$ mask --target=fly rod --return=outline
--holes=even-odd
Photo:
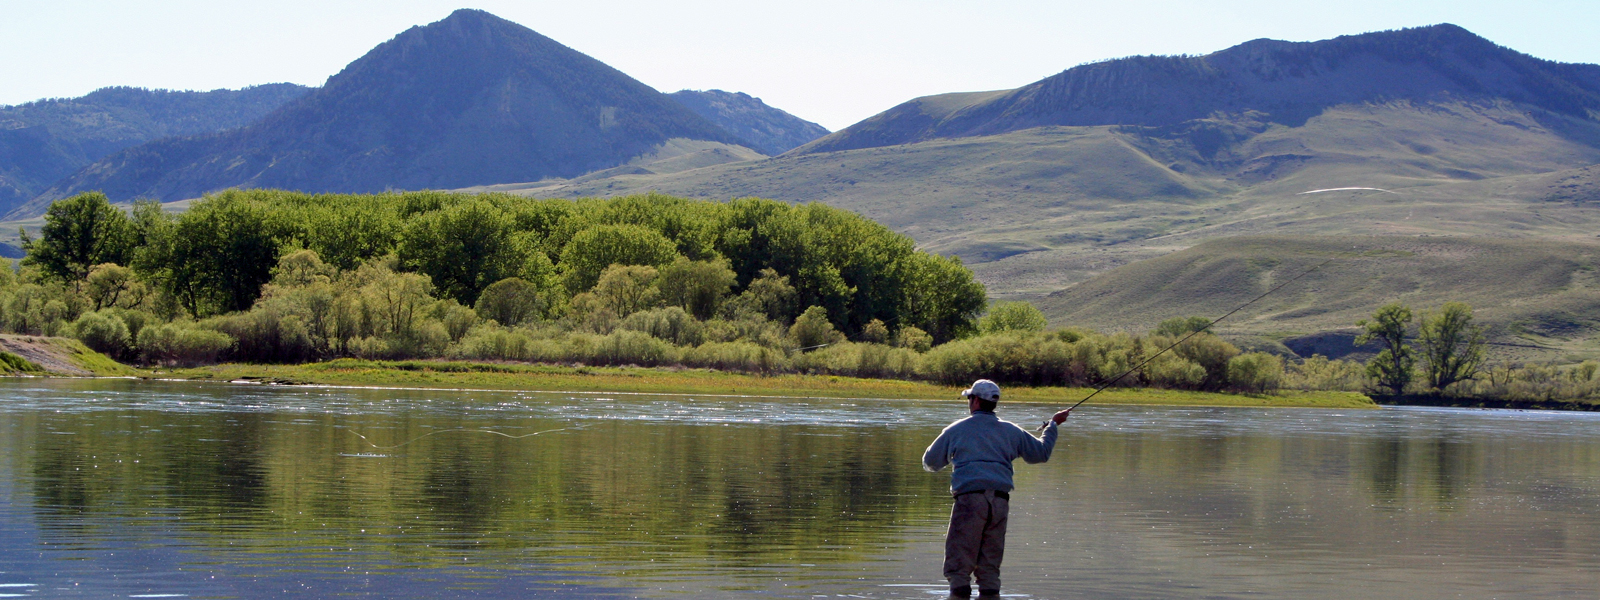
[[[1136,365],[1117,376],[1104,382],[1089,394],[1067,409],[1068,413],[1117,382],[1148,364],[1156,358],[1195,336],[1209,329],[1217,323],[1222,321],[1260,300],[1274,293],[1293,282],[1307,275],[1334,260],[1334,258],[1329,258],[1294,277],[1277,285],[1258,296],[1239,306],[1218,318],[1191,332],[1186,336],[1145,359]],[[1042,424],[1040,430],[1045,429]]]

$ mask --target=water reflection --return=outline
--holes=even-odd
[[[0,593],[56,596],[170,593],[217,597],[273,597],[293,594],[439,597],[776,596],[928,597],[938,589],[939,542],[949,505],[945,478],[917,468],[922,448],[961,408],[955,403],[568,396],[531,394],[293,389],[139,382],[11,380],[0,412],[0,585]],[[1600,421],[1586,415],[1459,411],[1332,411],[1098,408],[1076,413],[1051,464],[1019,467],[1006,576],[1007,589],[1039,598],[1124,597],[1481,597],[1591,597],[1599,589]],[[1046,407],[1010,406],[1017,420],[1049,413]]]

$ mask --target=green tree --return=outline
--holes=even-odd
[[[788,276],[779,275],[775,270],[769,268],[761,271],[759,276],[753,280],[739,296],[725,305],[724,312],[735,318],[743,318],[756,315],[781,323],[788,322],[795,310],[796,290],[790,285]]]
[[[962,264],[959,258],[917,253],[907,259],[907,267],[913,274],[912,283],[904,300],[901,323],[921,329],[933,337],[935,344],[970,335],[975,331],[977,318],[987,304],[986,290]]]
[[[1447,302],[1436,312],[1423,312],[1418,340],[1429,385],[1440,393],[1454,383],[1474,378],[1485,359],[1485,343],[1481,328],[1473,323],[1473,311],[1469,305],[1459,302]]]
[[[491,319],[505,326],[511,327],[540,318],[546,311],[548,304],[544,293],[539,287],[521,278],[508,278],[487,286],[480,295],[474,308],[478,316],[483,319]]]
[[[661,292],[656,286],[658,272],[654,267],[643,265],[618,265],[612,266],[604,271],[591,292],[598,300],[602,306],[610,310],[619,318],[624,318],[638,311],[654,307],[658,301]]]
[[[676,246],[659,232],[639,225],[600,225],[585,229],[575,235],[562,251],[561,260],[564,282],[569,293],[576,294],[592,288],[599,280],[601,273],[613,265],[643,265],[659,268],[671,264],[678,255]]]
[[[1383,349],[1367,363],[1367,374],[1392,394],[1402,394],[1413,378],[1414,372],[1415,352],[1406,341],[1407,330],[1413,318],[1412,311],[1403,304],[1396,302],[1379,308],[1370,320],[1358,321],[1357,325],[1365,329],[1355,340],[1356,346],[1363,346],[1375,340],[1382,344]]]
[[[736,282],[736,276],[725,259],[720,258],[709,261],[693,261],[681,256],[660,270],[659,286],[666,305],[682,307],[697,318],[703,320],[712,318]]]
[[[995,303],[979,322],[979,330],[986,334],[1010,331],[1033,332],[1043,331],[1047,324],[1045,316],[1033,305],[1025,301],[1004,301]]]
[[[150,249],[161,269],[158,278],[164,287],[192,316],[208,314],[247,310],[260,295],[262,286],[270,281],[283,243],[290,236],[283,220],[285,214],[240,192],[229,191],[198,202],[179,218],[169,234],[159,241],[163,247]]]
[[[512,218],[487,200],[471,200],[412,217],[398,246],[398,256],[405,267],[426,274],[445,296],[469,305],[475,304],[481,291],[492,283],[511,277],[521,277],[531,281],[543,279],[551,268],[547,257],[530,249],[515,229]]]
[[[22,245],[27,254],[23,261],[23,266],[37,266],[46,276],[63,281],[74,282],[82,280],[94,265],[105,263],[127,264],[132,250],[134,229],[126,214],[112,206],[104,193],[88,192],[52,203],[45,216],[38,240],[30,239],[24,230],[22,237]]]
[[[98,311],[104,308],[132,308],[141,304],[149,291],[146,285],[137,279],[133,271],[126,267],[110,263],[105,263],[92,267],[85,279],[84,293],[93,304],[93,310]]]

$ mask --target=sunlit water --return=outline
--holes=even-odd
[[[941,427],[965,413],[961,402],[778,400],[741,398],[327,389],[123,381],[0,379],[0,597],[326,598],[331,597],[530,598],[941,597],[942,532],[949,509],[948,473],[923,473],[919,455]],[[1451,410],[1334,410],[1099,407],[1091,404],[1074,413],[1050,464],[1019,466],[1003,579],[1009,596],[1045,598],[1600,598],[1600,418],[1590,414]],[[1050,406],[1009,405],[1001,416],[1030,424],[1052,412]]]

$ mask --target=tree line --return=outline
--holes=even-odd
[[[1208,331],[1209,321],[1198,317],[1169,319],[1144,335],[1047,328],[1046,318],[1028,302],[987,302],[985,289],[958,260],[918,251],[908,238],[852,213],[815,204],[795,205],[755,198],[716,204],[652,194],[605,200],[536,200],[512,196],[418,192],[358,195],[315,195],[259,190],[226,192],[200,200],[179,216],[146,201],[124,213],[98,194],[83,194],[52,205],[36,240],[25,235],[22,269],[0,269],[0,328],[17,333],[72,336],[120,360],[169,365],[230,361],[291,363],[349,357],[370,359],[449,358],[624,365],[671,365],[757,372],[804,372],[963,383],[979,377],[1030,385],[1098,385],[1155,356],[1117,385],[1260,393],[1283,387],[1396,394],[1425,393],[1507,397],[1592,395],[1599,366],[1486,368],[1483,335],[1466,304],[1450,303],[1423,314],[1414,335],[1412,309],[1392,303],[1362,322],[1358,344],[1380,343],[1382,350],[1365,365],[1316,357],[1297,362],[1264,352],[1246,352]],[[1155,353],[1193,332],[1201,332],[1160,357]]]

